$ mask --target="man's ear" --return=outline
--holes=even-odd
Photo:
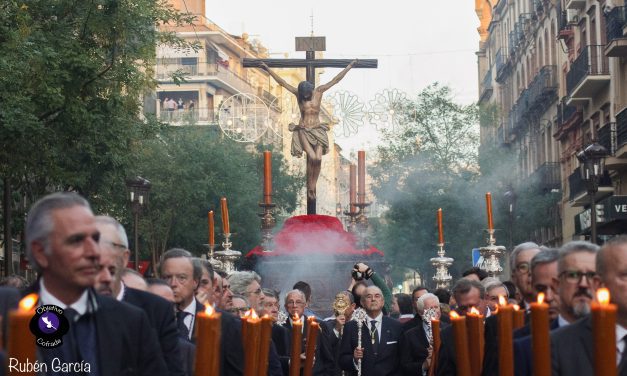
[[[45,253],[45,248],[43,244],[39,241],[33,241],[31,244],[31,252],[34,259],[41,269],[46,269],[49,263],[47,255]]]
[[[123,263],[123,267],[126,268],[128,264],[130,255],[130,251],[127,249],[125,249],[122,253]]]

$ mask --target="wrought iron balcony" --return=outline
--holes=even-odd
[[[510,56],[506,47],[501,47],[497,52],[495,57],[495,61],[496,75],[495,80],[500,83],[503,82],[505,78],[510,70]]]
[[[172,58],[170,59],[161,59],[157,62],[156,69],[156,76],[158,81],[169,81],[172,74],[176,72],[181,72],[188,76],[188,80],[204,80],[213,82],[215,85],[225,89],[230,92],[236,92],[253,93],[253,89],[251,85],[248,81],[229,69],[218,64],[212,63],[202,63],[184,64],[181,58]]]
[[[176,109],[171,110],[160,108],[157,112],[157,116],[161,122],[167,123],[170,125],[180,126],[191,125],[203,125],[216,124],[217,120],[213,108],[204,108],[186,109],[182,110]]]
[[[486,73],[482,81],[479,100],[479,104],[487,100],[491,97],[493,92],[492,79],[492,67],[490,67],[490,68]]]
[[[616,6],[606,16],[606,27],[607,43],[605,50],[605,55],[613,57],[623,57],[627,56],[627,36],[625,33],[627,26],[627,7],[623,6]]]
[[[568,177],[569,191],[569,199],[572,203],[573,206],[584,206],[590,202],[587,192],[587,187],[586,183],[582,178],[579,169],[577,169]],[[612,194],[614,190],[610,176],[606,173],[599,181],[599,187],[596,196],[596,200],[598,201]]]
[[[599,129],[597,134],[598,138],[598,143],[604,147],[605,147],[608,152],[609,156],[614,156],[616,152],[617,148],[617,134],[616,123],[612,122],[613,123],[608,123]]]
[[[580,54],[571,65],[566,77],[567,89],[570,102],[593,97],[601,88],[608,84],[610,80],[608,59],[604,53],[604,45],[590,45],[583,48]]]
[[[627,144],[627,107],[620,112],[620,113],[616,115],[616,147],[617,151],[623,148],[623,146]]]
[[[582,9],[584,8],[586,4],[586,0],[566,0],[566,9],[571,9],[573,10],[578,9]]]
[[[546,162],[539,166],[529,177],[530,184],[537,188],[540,193],[547,193],[561,188],[561,183],[560,162]]]
[[[558,105],[557,110],[557,118],[556,122],[558,127],[561,127],[572,120],[576,115],[580,112],[576,106],[572,105],[567,105],[564,97]]]
[[[557,69],[555,65],[551,65],[542,67],[524,93],[525,97],[521,108],[522,116],[526,118],[531,118],[534,116],[540,116],[557,98],[557,90],[558,86],[557,73]],[[523,100],[522,95],[520,100]]]

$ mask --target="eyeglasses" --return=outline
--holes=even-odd
[[[529,272],[530,268],[530,264],[527,262],[522,262],[518,264],[515,266],[516,270],[522,273],[526,273]]]
[[[588,282],[589,282],[596,276],[596,272],[566,271],[565,271],[560,274],[560,277],[564,277],[565,280],[570,283],[580,283],[584,275],[585,276],[586,276]]]
[[[237,308],[235,307],[231,309],[230,308],[229,312],[234,314],[238,314],[240,312],[245,312],[250,310],[250,307],[241,307]]]
[[[286,301],[286,305],[297,306],[304,305],[304,302],[299,300],[294,301],[292,300],[288,301]]]

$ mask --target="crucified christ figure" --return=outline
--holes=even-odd
[[[301,157],[304,150],[307,156],[307,197],[308,213],[315,212],[316,185],[321,169],[321,157],[328,152],[329,144],[327,133],[329,125],[325,123],[320,123],[319,115],[323,93],[339,82],[358,61],[354,60],[336,76],[327,83],[316,87],[308,81],[299,82],[298,88],[294,88],[262,62],[261,67],[265,70],[276,80],[278,84],[285,88],[297,97],[301,116],[298,124],[290,124],[289,129],[293,133],[291,148],[291,155]],[[310,212],[310,205],[315,205]]]

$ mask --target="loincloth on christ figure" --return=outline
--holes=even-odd
[[[300,131],[304,134],[308,143],[315,149],[317,145],[321,145],[323,155],[328,153],[329,145],[328,137],[329,125],[326,123],[321,123],[314,127],[306,127],[296,124],[291,123],[288,127],[289,131],[294,132],[292,136],[291,152],[292,156],[301,157],[304,150],[303,146],[301,143],[301,137],[299,137]]]

